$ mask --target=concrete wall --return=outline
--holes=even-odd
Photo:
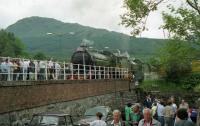
[[[49,104],[68,101],[85,98],[88,97],[92,96],[96,96],[104,94],[108,94],[117,91],[125,91],[129,89],[129,85],[128,81],[122,80],[95,80],[75,81],[71,81],[67,80],[69,81],[51,81],[23,82],[12,82],[2,83],[0,87],[0,113],[2,113],[19,110],[23,109],[36,107]]]

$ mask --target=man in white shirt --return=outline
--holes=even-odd
[[[8,73],[6,66],[6,61],[5,60],[1,63],[0,67],[1,65],[1,71],[2,77],[2,81],[7,81],[7,77]]]
[[[123,124],[121,120],[120,121],[121,113],[119,110],[114,110],[113,113],[113,121],[108,125],[111,126],[124,126],[124,122]]]
[[[102,116],[103,116],[101,112],[97,112],[96,115],[97,119],[91,122],[90,121],[90,126],[106,126],[106,125],[105,121],[101,120]]]
[[[157,105],[157,110],[158,120],[161,124],[161,126],[164,126],[164,117],[163,113],[164,109],[163,102],[162,100],[158,102]]]
[[[140,120],[139,124],[137,125],[140,126],[161,126],[160,122],[159,122],[156,120],[152,118],[152,116],[151,109],[147,108],[143,110],[144,119]]]

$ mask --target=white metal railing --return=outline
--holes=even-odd
[[[40,80],[77,80],[98,79],[124,79],[128,77],[128,69],[126,68],[109,67],[99,66],[84,65],[80,64],[76,64],[61,62],[52,62],[51,60],[47,61],[37,60],[24,59],[18,58],[0,57],[0,81],[19,81]]]

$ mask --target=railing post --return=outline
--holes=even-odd
[[[110,78],[113,79],[112,76],[113,78],[112,71],[112,67],[108,68],[110,69]]]
[[[122,68],[120,68],[120,79],[122,79]]]
[[[128,71],[126,73],[127,78],[129,73],[128,69],[128,67],[126,71]]]
[[[90,76],[89,78],[91,81],[92,77],[91,65],[89,67],[89,76]]]
[[[8,67],[8,70],[7,75],[8,73],[7,78],[8,76],[7,80],[10,81],[11,79],[11,67],[12,67],[10,62],[10,58],[8,56],[8,65],[7,63]]]
[[[54,66],[55,76],[55,80],[58,80],[58,69],[57,62],[55,62],[55,68]]]
[[[45,76],[46,80],[48,80],[48,76],[47,69],[47,61],[45,61]]]
[[[123,69],[125,68],[122,68],[121,71],[121,77],[123,80],[124,76],[124,70]]]
[[[115,79],[117,79],[117,68],[115,66]]]
[[[107,77],[108,75],[108,79],[110,79],[110,74],[109,67],[107,67],[108,73]]]
[[[64,62],[64,80],[66,80],[66,72],[65,74],[66,70],[65,65],[65,60]]]
[[[79,72],[80,68],[79,69],[80,65],[78,63],[78,81],[80,78],[80,70]]]
[[[35,75],[34,73],[35,77],[35,80],[37,80],[37,70],[39,65],[37,61],[36,63],[34,60],[35,68]]]
[[[95,80],[96,78],[96,66],[94,66],[95,74]]]
[[[84,69],[83,67],[84,71],[84,81],[86,78],[86,73],[85,64],[83,65]]]
[[[120,71],[121,73],[120,69],[122,68],[118,68],[118,78],[119,80],[121,78],[120,73],[121,75]]]
[[[73,73],[74,75],[73,70],[74,72],[73,65],[75,64],[70,63],[71,76],[72,81],[74,78],[74,76]]]
[[[104,80],[106,78],[105,67],[104,68]]]
[[[24,66],[24,58],[22,61],[22,69],[24,70],[22,70],[23,82],[25,79],[25,74],[24,76],[25,71]]]
[[[101,67],[99,65],[99,76],[98,74],[100,80],[101,78]]]

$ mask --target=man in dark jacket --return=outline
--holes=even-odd
[[[153,103],[150,95],[147,95],[145,100],[143,104],[145,105],[143,106],[151,109],[152,103]]]

